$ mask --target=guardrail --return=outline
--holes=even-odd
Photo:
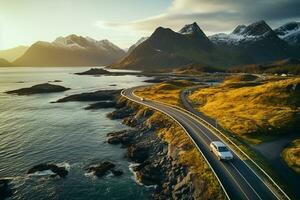
[[[142,103],[130,98],[125,95],[124,94],[125,89],[124,88],[121,92],[121,96],[122,96],[127,99],[136,103],[141,104],[148,107],[153,108],[151,109],[157,110],[163,113],[169,117],[173,120],[179,125],[192,141],[204,159],[208,165],[211,169],[213,173],[217,179],[219,183],[220,184],[223,191],[228,200],[230,200],[230,198],[223,185],[218,176],[212,167],[203,153],[194,140],[189,134],[187,130],[183,127],[181,123],[172,116],[165,112],[150,105],[148,105],[144,103]],[[140,97],[136,96],[134,92],[133,91],[133,95],[138,98]]]
[[[215,127],[213,126],[197,115],[189,111],[178,106],[165,103],[154,100],[150,100],[153,102],[165,105],[166,106],[174,108],[180,111],[190,115],[208,129],[215,133],[217,132],[216,136],[222,141],[228,145],[228,143],[229,142],[232,145],[240,152],[239,154],[234,150],[233,150],[239,157],[248,167],[271,191],[273,191],[261,178],[240,156],[240,154],[241,153],[244,156],[256,167],[277,189],[286,199],[291,200],[291,199],[280,187],[270,176],[267,172],[263,169],[246,153],[237,145],[229,138],[223,133]],[[218,134],[219,134],[228,141],[226,143],[223,139],[218,136]],[[137,98],[141,98],[136,95],[133,90],[133,95]],[[280,199],[277,195],[277,194],[274,193],[277,198]],[[140,103],[140,102],[135,101],[135,102]],[[122,95],[123,96],[127,98],[126,96]],[[185,129],[186,133],[188,132]],[[153,108],[157,110],[159,109]],[[148,106],[150,105],[145,105]]]

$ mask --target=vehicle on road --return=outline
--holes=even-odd
[[[214,153],[217,156],[218,160],[232,160],[233,158],[233,156],[231,152],[227,146],[223,143],[220,141],[214,141],[210,143],[210,151]]]
[[[142,101],[145,101],[145,99],[143,98],[139,99]]]

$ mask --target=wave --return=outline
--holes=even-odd
[[[132,179],[139,185],[143,186],[147,188],[155,188],[158,186],[156,185],[145,185],[140,181],[138,180],[137,176],[137,172],[134,171],[133,168],[138,166],[141,164],[137,163],[132,163],[130,164],[129,165],[129,169],[133,174]]]

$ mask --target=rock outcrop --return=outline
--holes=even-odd
[[[124,173],[120,170],[116,170],[115,167],[117,166],[113,163],[109,161],[105,161],[95,164],[93,164],[87,167],[86,169],[87,173],[92,173],[99,178],[103,176],[109,172],[112,172],[115,176],[119,176],[123,174]]]
[[[81,101],[115,101],[117,96],[120,94],[121,90],[100,90],[98,91],[86,93],[76,94],[65,97],[56,101],[58,102],[62,102]]]
[[[153,186],[154,184],[152,198],[155,199],[211,199],[222,199],[223,197],[219,191],[210,192],[209,184],[203,180],[193,171],[179,161],[180,154],[182,153],[181,147],[175,146],[167,142],[159,136],[159,132],[163,129],[173,126],[174,124],[164,119],[159,119],[153,121],[149,120],[155,113],[154,111],[130,102],[124,101],[124,99],[118,102],[122,102],[122,106],[118,106],[118,109],[109,114],[109,117],[113,119],[123,119],[123,123],[129,126],[133,127],[133,129],[125,130],[108,134],[108,143],[113,144],[122,144],[122,146],[127,148],[126,157],[131,161],[138,163],[131,168],[134,171],[136,179],[141,183],[148,186]]]
[[[47,83],[43,83],[45,84],[40,84],[32,86],[33,87],[19,89],[5,92],[9,94],[26,95],[38,94],[45,93],[50,93],[61,92],[71,89],[59,85],[55,85]]]
[[[27,171],[27,174],[33,174],[37,172],[41,172],[49,170],[53,172],[54,173],[53,177],[58,176],[62,178],[64,178],[68,175],[68,171],[65,167],[56,165],[57,164],[49,163],[44,163],[34,166]]]

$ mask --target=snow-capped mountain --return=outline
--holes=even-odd
[[[289,22],[291,23],[287,23],[274,30],[277,35],[282,39],[289,43],[291,45],[296,46],[300,46],[300,22]]]
[[[65,37],[59,37],[52,42],[45,42],[41,41],[37,42],[30,47],[25,53],[25,54],[15,61],[14,64],[18,66],[70,66],[103,65],[107,65],[123,56],[124,56],[125,52],[114,44],[107,40],[102,40],[98,41],[93,39],[89,37],[85,37],[79,36],[73,34]]]
[[[201,37],[205,37],[205,38],[207,37],[195,21],[194,23],[185,25],[178,33],[185,35],[196,35]]]
[[[235,28],[232,33],[229,34],[221,33],[210,36],[209,37],[209,38],[212,42],[216,44],[227,45],[238,45],[241,43],[258,41],[268,37],[274,37],[275,33],[274,32],[265,21],[259,21],[254,23],[247,26],[245,25],[240,25]]]
[[[120,51],[121,49],[109,41],[105,39],[106,40],[102,40],[98,41],[89,37],[86,37],[78,36],[74,34],[64,37],[59,37],[52,42],[53,45],[56,45],[60,47],[79,49],[88,49],[95,48],[108,51],[113,50]]]
[[[131,46],[130,47],[127,52],[127,54],[131,53],[134,49],[149,38],[150,37],[141,37],[136,43]]]

